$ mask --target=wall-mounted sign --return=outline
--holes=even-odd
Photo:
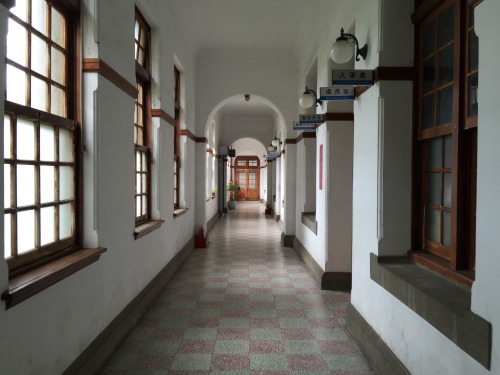
[[[320,99],[328,101],[343,100],[355,100],[354,87],[352,86],[336,86],[332,87],[320,87]]]
[[[324,115],[322,114],[303,114],[299,115],[299,123],[301,124],[305,124],[314,125],[314,126],[318,125],[318,126],[325,122]]]
[[[316,125],[314,124],[305,123],[301,123],[297,121],[294,121],[293,124],[293,130],[305,131],[308,130],[314,130],[316,129]]]
[[[269,160],[270,159],[274,159],[281,156],[281,152],[279,151],[271,151],[273,152],[268,152],[267,156]]]
[[[343,85],[366,86],[372,86],[374,83],[372,70],[332,70],[332,85]]]

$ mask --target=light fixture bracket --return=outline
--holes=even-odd
[[[304,92],[302,95],[302,97],[305,95],[313,95],[314,97],[314,103],[317,105],[315,106],[319,106],[323,104],[322,100],[318,99],[317,96],[316,91],[312,90],[313,89],[308,89],[307,85]],[[303,108],[308,108],[312,106],[313,104],[312,102],[311,105],[305,107]],[[301,99],[302,101],[302,98]]]
[[[359,55],[360,56],[365,60],[366,60],[368,49],[368,47],[366,43],[362,48],[359,48],[359,43],[357,39],[354,34],[345,33],[343,28],[341,28],[341,32],[340,36],[335,40],[338,41],[345,41],[352,40],[356,47],[356,61],[360,61]]]

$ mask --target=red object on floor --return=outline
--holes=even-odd
[[[271,215],[271,207],[270,205],[266,205],[265,214],[266,215]]]
[[[195,236],[195,248],[206,248],[208,244],[208,239],[209,238],[205,237],[204,231],[202,226],[199,230],[198,235]]]

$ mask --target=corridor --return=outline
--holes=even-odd
[[[238,206],[218,221],[209,234],[209,245],[207,249],[196,249],[101,371],[101,375],[148,374],[306,374],[367,375],[372,373],[366,360],[344,327],[345,308],[350,297],[348,293],[321,291],[312,279],[292,248],[282,248],[280,241],[281,230],[273,219],[264,215],[264,206],[257,202],[238,202]]]

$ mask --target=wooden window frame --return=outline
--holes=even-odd
[[[415,91],[415,102],[414,106],[417,110],[414,127],[414,148],[413,177],[416,182],[413,197],[412,249],[409,253],[410,258],[466,286],[471,286],[474,279],[475,205],[476,190],[475,185],[475,173],[477,153],[477,115],[473,118],[467,117],[468,105],[468,76],[479,73],[477,69],[467,72],[469,44],[468,34],[474,27],[468,24],[470,10],[482,0],[469,0],[465,2],[457,0],[418,0],[416,4],[417,8],[412,18],[415,25],[415,59],[418,73],[414,87]],[[436,39],[438,38],[437,29],[437,21],[440,14],[454,4],[454,29],[453,33],[454,57],[454,75],[450,86],[453,90],[453,101],[452,120],[450,124],[439,126],[436,122],[434,128],[420,129],[422,110],[421,106],[423,94],[422,85],[424,81],[422,49],[424,26],[433,19],[436,23]],[[452,135],[452,169],[442,171],[451,173],[451,219],[449,257],[438,246],[434,246],[436,251],[430,253],[424,244],[425,212],[422,208],[426,204],[425,199],[425,140]],[[435,65],[435,93],[443,88],[438,86],[438,48],[432,53],[436,54]],[[434,103],[434,118],[438,116],[438,105],[437,94],[432,94],[436,96]]]
[[[4,163],[11,166],[11,207],[5,207],[4,214],[11,215],[11,238],[12,244],[11,257],[7,259],[10,280],[81,249],[82,237],[82,184],[81,138],[80,77],[78,66],[80,59],[80,8],[78,2],[53,0],[47,3],[47,31],[51,28],[50,13],[55,9],[66,19],[65,48],[56,43],[50,36],[46,36],[31,25],[31,6],[28,4],[28,18],[26,23],[12,13],[8,16],[27,30],[27,56],[26,67],[6,57],[5,63],[18,69],[28,76],[26,80],[26,103],[20,104],[5,100],[5,109],[4,118],[10,121],[3,126],[10,126],[11,146],[10,157],[4,158]],[[72,199],[61,201],[59,197],[59,185],[53,187],[58,198],[41,204],[40,193],[40,169],[44,166],[54,166],[54,175],[57,176],[60,167],[73,167],[73,182]],[[63,116],[51,113],[51,89],[46,90],[46,104],[44,110],[31,107],[31,92],[30,88],[31,76],[40,79],[49,87],[55,87],[64,91],[65,95]],[[16,197],[17,182],[15,170],[17,165],[30,165],[34,166],[35,196],[35,204],[21,207],[17,206]],[[16,222],[16,213],[33,210],[35,217],[35,248],[31,251],[17,255],[17,244],[18,228]],[[34,123],[35,158],[29,161],[17,159],[16,121],[22,117]],[[31,35],[35,35],[47,44],[46,77],[31,69]],[[40,161],[40,127],[42,123],[54,127],[54,161]],[[41,246],[41,223],[40,210],[46,207],[54,207],[54,242]],[[73,225],[71,229],[72,235],[62,239],[58,239],[59,207],[63,204],[71,204]],[[50,64],[53,48],[64,55],[66,67],[63,83],[57,82],[51,77]],[[66,129],[71,131],[72,162],[59,161],[59,144],[58,129]]]
[[[174,210],[180,208],[180,176],[181,160],[180,143],[181,129],[180,125],[181,105],[180,79],[181,74],[179,69],[174,65],[174,93],[175,115],[174,140],[174,184],[173,188],[174,200]]]
[[[150,58],[151,29],[139,9],[136,6],[135,19],[135,28],[137,28],[137,36],[134,32],[135,44],[135,60],[136,82],[138,93],[135,101],[134,132],[134,188],[135,192],[134,197],[134,211],[136,227],[141,226],[151,220],[151,138],[151,56]],[[138,199],[140,200],[141,212],[138,214]],[[140,181],[140,191],[137,190],[138,186],[137,180],[138,176]],[[143,176],[145,176],[145,188],[142,184]],[[139,118],[139,112],[143,115]]]

